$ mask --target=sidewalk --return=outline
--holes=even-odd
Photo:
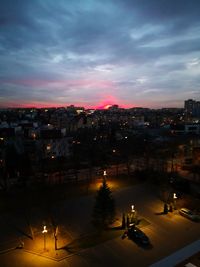
[[[57,251],[55,248],[55,239],[52,231],[49,231],[45,240],[42,233],[38,233],[34,238],[34,240],[28,239],[24,240],[24,251],[44,257],[57,261],[60,261],[64,259],[80,252],[91,247],[94,247],[109,240],[117,238],[121,236],[125,232],[121,227],[121,223],[117,220],[116,223],[112,225],[112,227],[104,231],[100,234],[97,232],[91,232],[88,234],[83,235],[76,239],[72,239],[67,232],[62,232],[62,234],[58,235],[57,246]],[[140,218],[140,222],[138,226],[140,228],[147,227],[150,223],[144,218]]]
[[[57,241],[55,245],[55,240],[54,235],[52,229],[48,229],[48,233],[44,236],[42,232],[35,235],[33,240],[29,238],[23,238],[24,246],[23,250],[29,253],[35,254],[39,256],[45,257],[56,261],[60,261],[67,257],[71,256],[72,255],[77,252],[77,250],[71,251],[67,249],[67,245],[71,243],[73,241],[67,233],[62,233],[62,235],[58,235],[57,237]],[[57,249],[55,249],[55,248],[55,247],[57,243]]]
[[[60,249],[55,250],[55,248],[52,243],[54,242],[49,242],[49,240],[46,241],[48,242],[45,250],[44,248],[44,244],[42,247],[42,240],[39,240],[39,238],[31,242],[26,242],[24,246],[24,251],[29,253],[44,257],[51,259],[51,260],[60,261],[68,257],[73,255],[73,254],[77,253],[77,251],[73,253],[64,249],[58,248]]]

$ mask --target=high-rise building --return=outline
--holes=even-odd
[[[195,109],[194,114],[195,112],[195,116],[200,117],[200,101],[196,101]]]
[[[192,115],[194,109],[195,101],[192,99],[188,99],[190,100],[186,100],[184,104],[185,111],[187,115]]]
[[[200,101],[196,101],[192,99],[187,99],[189,100],[186,100],[184,104],[185,112],[188,116],[198,116],[196,117],[200,116]]]

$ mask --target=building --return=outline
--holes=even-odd
[[[42,156],[42,158],[48,158],[67,157],[70,155],[71,151],[70,150],[72,138],[64,136],[62,130],[60,129],[42,129],[40,132],[40,137],[37,141],[37,146],[39,153],[40,151],[40,156]]]
[[[189,116],[200,117],[200,101],[196,101],[192,99],[189,99],[185,101],[184,106],[185,112],[187,116]]]
[[[173,124],[170,126],[171,130],[171,133],[174,134],[192,134],[199,135],[200,133],[200,124],[196,124],[192,123],[194,124]]]

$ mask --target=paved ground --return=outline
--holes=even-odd
[[[118,217],[121,218],[121,212],[130,212],[131,205],[135,205],[136,209],[141,216],[146,218],[151,224],[143,229],[150,239],[153,247],[150,249],[145,249],[137,245],[132,241],[128,239],[122,239],[120,236],[116,238],[100,244],[94,247],[80,251],[76,251],[74,255],[70,253],[62,252],[66,258],[61,261],[52,260],[46,257],[39,256],[33,253],[36,245],[32,241],[32,246],[25,241],[25,249],[28,249],[31,253],[21,250],[14,250],[10,252],[0,254],[0,266],[5,267],[15,266],[19,267],[28,266],[32,267],[39,266],[50,266],[62,267],[67,266],[71,267],[106,266],[138,266],[142,267],[148,266],[153,263],[190,243],[198,239],[200,235],[200,228],[198,223],[195,223],[181,216],[177,212],[169,213],[166,215],[158,215],[163,209],[163,203],[157,197],[155,193],[155,188],[145,184],[141,184],[130,188],[127,187],[120,190],[115,190],[114,195],[118,209]],[[69,242],[79,237],[83,234],[87,233],[90,228],[89,222],[93,204],[93,196],[88,196],[77,199],[71,199],[61,207],[60,220],[62,217],[62,223],[64,224],[68,234]],[[41,233],[39,244],[42,254],[43,248],[43,237]],[[50,244],[48,239],[52,239],[52,236],[47,236],[47,249]],[[45,252],[46,256],[51,256],[49,252]],[[10,236],[18,237],[10,232]]]

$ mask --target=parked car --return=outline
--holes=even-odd
[[[128,234],[127,232],[128,237],[137,243],[141,244],[142,245],[146,245],[144,246],[150,245],[150,243],[149,239],[144,232],[143,232],[138,228],[134,226],[132,226],[132,227],[128,229]]]
[[[200,221],[200,216],[197,214],[196,214],[190,210],[186,208],[181,208],[179,211],[180,214],[185,217],[194,221]]]

